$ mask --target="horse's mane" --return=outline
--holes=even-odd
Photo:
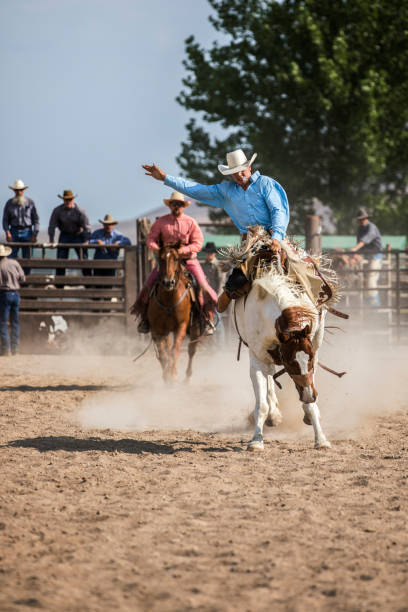
[[[276,273],[276,271],[272,270],[262,277],[257,279],[253,283],[253,287],[258,287],[258,294],[261,300],[268,294],[274,298],[281,312],[287,308],[298,307],[303,311],[304,315],[314,319],[317,314],[317,310],[308,297],[302,290],[300,286],[289,278]]]

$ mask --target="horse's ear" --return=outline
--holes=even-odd
[[[303,334],[305,337],[310,336],[311,332],[311,326],[308,324],[307,324],[302,331],[303,331]]]

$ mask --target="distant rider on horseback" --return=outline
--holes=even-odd
[[[202,249],[204,238],[197,222],[191,217],[184,214],[184,209],[191,203],[185,199],[183,194],[176,191],[171,194],[170,199],[164,199],[164,203],[170,208],[171,213],[158,218],[151,227],[147,239],[147,245],[153,252],[158,253],[161,246],[181,244],[178,250],[179,255],[184,259],[186,268],[195,278],[203,291],[203,306],[206,317],[212,320],[213,314],[217,300],[217,295],[208,283],[197,257],[197,253]],[[158,271],[157,266],[148,277],[132,309],[132,313],[141,317],[138,327],[139,333],[148,333],[150,328],[147,316],[147,310],[152,290],[158,278]]]
[[[252,173],[252,164],[256,157],[255,152],[249,161],[240,148],[226,155],[227,165],[218,165],[218,169],[222,175],[230,175],[234,181],[223,181],[219,184],[207,186],[178,177],[167,175],[155,164],[142,166],[147,174],[184,194],[208,205],[223,208],[240,232],[242,239],[246,238],[249,226],[263,226],[272,236],[271,250],[278,254],[281,250],[281,242],[285,235],[289,220],[289,204],[285,191],[277,181],[256,171]],[[227,293],[223,292],[218,301],[218,309],[221,313],[227,306],[230,301],[227,282]],[[232,277],[238,270],[234,269]]]

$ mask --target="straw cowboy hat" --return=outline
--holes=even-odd
[[[73,190],[68,189],[63,191],[63,195],[58,194],[58,197],[61,199],[72,199],[78,196],[77,195],[77,194],[74,195],[72,191]]]
[[[6,245],[0,244],[0,257],[4,257],[8,256],[11,253],[12,249]]]
[[[118,220],[114,220],[113,216],[109,214],[106,214],[103,220],[99,219],[99,222],[103,224],[114,225],[118,224]]]
[[[361,220],[369,217],[369,214],[368,214],[366,209],[364,208],[360,208],[357,213],[356,218],[356,219]]]
[[[24,185],[24,183],[22,180],[18,179],[17,181],[16,179],[13,185],[14,186],[9,186],[10,189],[15,190],[24,190],[28,188],[28,186]]]
[[[253,162],[257,156],[257,152],[253,154],[249,161],[241,148],[234,151],[227,153],[226,158],[228,165],[218,165],[218,169],[222,175],[229,175],[246,169],[251,166]]]
[[[174,191],[171,195],[169,199],[165,199],[163,200],[166,205],[169,206],[171,201],[178,201],[183,203],[185,207],[189,206],[190,202],[189,200],[185,200],[185,198],[184,194],[180,193],[181,192]]]

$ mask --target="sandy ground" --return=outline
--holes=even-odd
[[[360,610],[408,611],[407,456],[408,416],[406,400],[395,398],[383,413],[376,383],[386,396],[385,380],[370,379],[378,400],[366,398],[369,385],[364,379],[361,406],[373,401],[379,411],[368,409],[356,417],[356,405],[344,401],[350,388],[329,377],[322,395],[326,405],[340,387],[345,397],[337,403],[335,422],[330,423],[328,408],[322,411],[333,448],[325,453],[313,450],[312,429],[303,425],[299,405],[280,428],[269,432],[262,455],[245,451],[250,435],[244,424],[252,399],[245,362],[238,368],[239,384],[230,384],[228,371],[223,373],[224,384],[212,383],[211,358],[199,358],[196,366],[209,376],[188,387],[166,390],[157,381],[157,365],[152,356],[134,365],[129,357],[18,356],[1,361],[0,611],[39,609],[56,611],[139,610],[167,611]]]

